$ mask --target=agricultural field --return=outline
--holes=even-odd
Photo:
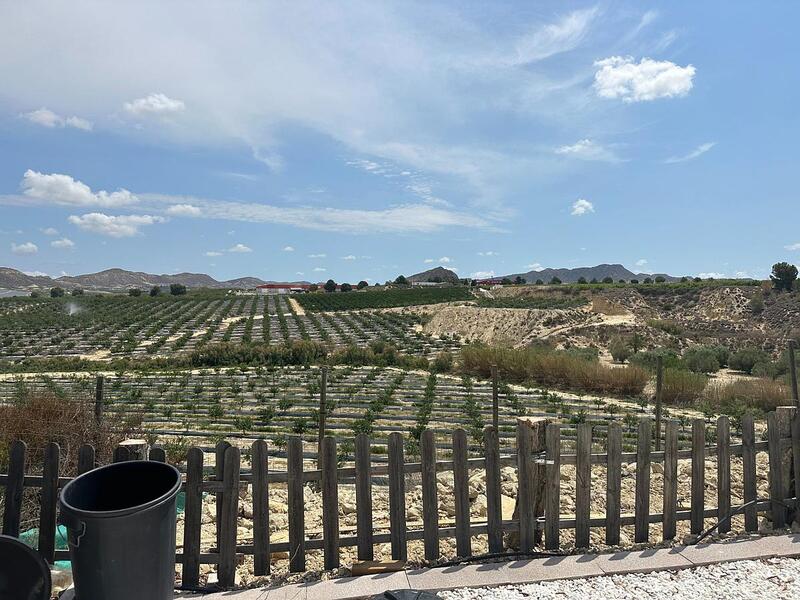
[[[401,289],[375,290],[367,290],[356,292],[328,294],[316,293],[296,296],[297,300],[304,309],[312,311],[338,311],[389,308],[435,304],[470,300],[474,299],[470,288],[459,286],[454,287],[424,287]]]
[[[100,360],[113,357],[157,357],[184,353],[222,342],[258,342],[276,344],[297,340],[312,340],[335,346],[364,345],[376,340],[388,341],[407,353],[425,355],[457,346],[452,342],[424,335],[418,331],[419,317],[411,314],[368,311],[307,313],[288,297],[278,296],[243,295],[214,291],[189,293],[184,296],[134,297],[115,295],[91,295],[63,298],[17,298],[0,300],[0,359],[13,361],[31,357],[73,356]]]
[[[143,431],[153,440],[178,453],[192,444],[211,450],[216,442],[224,438],[245,445],[259,438],[267,439],[272,450],[283,450],[287,434],[301,434],[310,453],[315,453],[321,392],[320,367],[280,367],[276,368],[242,368],[154,373],[109,373],[104,376],[104,414],[118,422],[141,418]],[[453,428],[462,427],[469,431],[471,451],[480,456],[483,426],[491,423],[492,382],[484,380],[392,368],[339,366],[328,368],[326,391],[326,431],[340,438],[341,460],[350,460],[352,438],[358,433],[369,433],[374,441],[376,455],[385,455],[388,435],[396,430],[404,434],[408,454],[415,455],[419,436],[425,426],[434,430],[440,450],[448,454]],[[515,425],[517,416],[546,416],[564,423],[562,442],[566,449],[574,446],[575,428],[579,423],[593,423],[598,450],[602,450],[607,425],[612,419],[622,423],[624,451],[633,451],[638,418],[653,414],[653,407],[646,402],[616,400],[501,384],[498,388],[501,446],[510,450],[515,444]],[[47,393],[94,401],[95,379],[91,374],[62,376],[4,376],[0,383],[0,403],[10,403],[32,394]],[[681,420],[680,444],[686,448],[690,443],[689,418],[699,413],[671,409],[664,412]]]

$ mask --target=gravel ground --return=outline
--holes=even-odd
[[[592,600],[640,600],[644,598],[669,598],[716,599],[723,598],[727,600],[754,599],[762,600],[800,598],[800,559],[781,558],[756,561],[741,561],[674,571],[666,571],[644,574],[605,576],[582,579],[490,588],[460,589],[438,593],[445,600],[517,600],[537,598],[562,600],[569,598]]]

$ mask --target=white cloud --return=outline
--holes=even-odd
[[[23,271],[24,274],[33,277],[49,277],[49,274],[42,271],[34,270],[36,271]]]
[[[423,263],[426,264],[431,264],[435,262],[435,259],[431,258],[426,258],[428,259],[424,259]]]
[[[791,244],[784,246],[785,249],[791,251],[795,251],[800,250],[800,243],[793,243],[795,244]]]
[[[352,255],[348,255],[341,257],[342,260],[351,261],[356,260],[357,257],[356,256],[351,254]]]
[[[324,253],[319,253],[315,254],[311,254],[307,255],[309,259],[310,258],[326,258],[327,255]]]
[[[36,200],[64,205],[114,207],[123,206],[137,202],[137,197],[127,190],[122,188],[114,192],[101,191],[93,192],[89,186],[65,174],[45,174],[29,169],[24,173],[21,187],[25,196]]]
[[[42,108],[20,115],[20,116],[33,123],[50,128],[60,128],[69,127],[89,131],[93,129],[93,124],[88,120],[75,116],[63,117],[47,108]]]
[[[479,279],[483,279],[495,277],[495,271],[491,270],[487,271],[477,271],[472,273],[470,278]]]
[[[688,161],[698,157],[707,152],[715,146],[717,142],[708,142],[700,145],[688,154],[681,156],[677,156],[668,158],[664,162],[668,164],[677,163]]]
[[[13,254],[20,255],[29,255],[34,254],[38,252],[38,246],[32,242],[26,242],[21,244],[11,243],[11,250]]]
[[[248,253],[252,252],[252,248],[240,243],[238,243],[233,246],[226,251],[232,253]]]
[[[620,98],[625,102],[651,101],[656,99],[686,96],[693,87],[693,80],[696,70],[691,64],[683,67],[669,61],[656,61],[649,58],[642,58],[637,64],[632,57],[614,56],[595,62],[595,66],[600,67],[595,74],[594,87],[598,95],[604,98]]]
[[[304,272],[297,271],[296,274],[296,275],[301,276],[305,275],[304,274]]]
[[[185,110],[185,104],[183,101],[170,98],[162,93],[152,93],[143,98],[139,98],[129,102],[124,103],[123,107],[126,112],[137,117],[156,116],[165,116],[181,112]]]
[[[534,270],[538,271],[543,269],[543,267],[540,263],[536,262],[532,263],[525,266],[528,270]]]
[[[561,146],[555,149],[556,154],[569,156],[583,160],[592,161],[615,162],[620,162],[621,160],[613,151],[587,138],[580,140],[574,144]]]
[[[75,243],[71,240],[65,237],[55,240],[50,243],[51,247],[59,249],[72,249],[75,247]]]
[[[574,49],[584,38],[592,21],[599,12],[598,8],[577,10],[570,13],[557,22],[538,27],[531,33],[518,40],[516,44],[516,57],[514,61],[517,64],[526,64],[545,59],[551,56]]]
[[[702,272],[697,274],[697,277],[704,279],[712,278],[717,279],[723,279],[727,277],[727,275],[723,273],[713,272]]]
[[[206,253],[205,251],[205,256],[210,257],[216,257],[221,256],[224,254],[222,252],[216,251],[207,251]]]
[[[314,270],[312,271],[317,272],[326,272],[326,269],[321,267],[316,267],[312,269]]]
[[[478,254],[476,255],[489,257],[494,256],[498,256],[500,253],[496,251],[484,251],[482,252],[480,251],[476,253]]]
[[[734,275],[735,275],[736,278],[749,278],[750,276],[748,272],[746,271],[736,271]]]
[[[287,245],[289,246],[285,246],[283,249],[284,252],[294,252],[295,248],[293,246]]]
[[[140,233],[139,227],[165,222],[163,217],[147,215],[131,215],[113,216],[100,213],[89,213],[82,216],[70,215],[68,221],[84,230],[106,236],[119,238],[135,236]]]
[[[448,264],[452,262],[452,260],[450,257],[444,256],[439,258],[438,262],[444,264]]]
[[[592,203],[587,200],[583,199],[579,199],[572,204],[572,208],[571,215],[576,216],[582,216],[588,213],[593,213],[595,212],[593,203]]]
[[[645,259],[640,259],[636,261],[635,265],[639,267],[641,267],[647,264],[649,262]]]
[[[41,229],[41,232],[45,235],[49,236],[53,236],[58,235],[58,230],[52,227],[48,227],[46,228]]]
[[[190,204],[176,204],[167,208],[166,212],[171,215],[180,216],[199,217],[202,213],[201,209],[197,207]]]

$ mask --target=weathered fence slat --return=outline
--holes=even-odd
[[[159,462],[166,462],[166,453],[163,447],[155,446],[150,448],[148,456],[149,460]]]
[[[485,451],[485,483],[487,502],[488,547],[490,553],[502,552],[503,548],[501,479],[499,458],[500,454],[498,431],[493,425],[485,425],[483,432]]]
[[[575,538],[575,547],[580,548],[589,547],[590,533],[589,521],[590,517],[591,469],[590,458],[592,442],[592,426],[589,422],[577,425],[576,440],[576,478],[575,517],[576,521]]]
[[[388,445],[389,483],[389,509],[392,559],[397,560],[407,560],[407,538],[405,500],[405,484],[403,444],[402,434],[393,431],[389,436]]]
[[[130,452],[128,448],[124,446],[117,446],[114,450],[112,459],[114,463],[126,462],[130,460]]]
[[[699,534],[703,531],[705,502],[704,498],[705,490],[705,424],[702,418],[697,418],[692,421],[692,468],[691,493],[691,510],[690,529],[692,534]]]
[[[41,492],[41,502],[38,541],[38,551],[42,558],[52,565],[54,560],[56,525],[56,506],[58,495],[58,486],[60,451],[59,444],[50,442],[45,448],[43,470],[43,484]]]
[[[268,449],[266,440],[260,439],[253,442],[251,455],[253,515],[254,571],[254,575],[261,576],[269,574],[270,570],[270,541],[269,518],[268,469]]]
[[[305,572],[305,542],[304,509],[303,464],[302,441],[298,435],[293,435],[288,438],[287,447],[288,497],[289,556],[291,572]]]
[[[769,447],[769,484],[771,504],[772,520],[774,528],[783,528],[786,523],[786,510],[782,503],[784,499],[782,477],[782,460],[780,448],[780,432],[775,412],[770,412],[767,416],[767,428]]]
[[[778,428],[780,433],[781,467],[782,499],[793,497],[794,491],[794,487],[792,483],[792,473],[793,467],[791,453],[791,423],[797,411],[794,406],[780,406],[775,409]],[[788,445],[783,440],[789,440]]]
[[[560,425],[556,423],[549,423],[546,429],[546,458],[547,462],[546,475],[547,481],[545,515],[545,547],[549,550],[558,549],[560,533],[559,525],[560,505]]]
[[[95,468],[95,452],[94,447],[88,444],[84,444],[79,448],[78,455],[78,473],[79,475],[87,472]]]
[[[620,540],[621,514],[621,465],[622,443],[622,433],[620,423],[614,422],[609,425],[607,435],[607,480],[606,503],[606,545],[618,545]]]
[[[639,420],[637,447],[637,458],[635,504],[635,543],[648,542],[649,534],[650,482],[651,452],[652,424],[650,419],[646,417]]]
[[[664,444],[663,495],[663,539],[667,541],[675,538],[676,534],[677,493],[678,461],[678,422],[674,420],[668,420],[666,424]]]
[[[373,540],[371,462],[370,439],[367,434],[361,433],[356,436],[355,443],[356,497],[358,544],[358,559],[362,561],[370,561],[374,559]]]
[[[320,464],[322,471],[321,484],[323,508],[322,515],[323,520],[324,566],[326,570],[339,568],[339,520],[338,497],[337,462],[336,439],[332,436],[325,436],[322,441]]]
[[[425,560],[433,561],[439,558],[438,494],[436,476],[436,450],[434,432],[426,428],[421,435],[421,459],[422,467],[421,474],[423,513],[424,545]]]
[[[9,459],[8,478],[4,497],[5,507],[2,534],[14,537],[19,537],[24,478],[26,446],[24,442],[18,440],[11,443],[9,450]]]
[[[754,419],[752,413],[747,413],[742,416],[741,426],[742,433],[743,490],[743,501],[745,504],[757,500],[756,462]],[[749,532],[754,532],[758,530],[757,508],[754,504],[744,508],[745,530]]]
[[[224,440],[218,442],[215,447],[215,480],[222,484],[224,477],[224,458],[226,450],[231,447],[230,443]],[[215,501],[216,503],[216,535],[218,542],[221,536],[222,511],[223,499],[223,494],[221,491],[216,493]]]
[[[796,411],[792,420],[791,426],[792,442],[793,469],[794,477],[794,497],[800,500],[800,411]],[[795,510],[795,522],[800,523],[800,510]]]
[[[222,521],[220,530],[221,534],[218,544],[219,550],[218,580],[221,587],[228,588],[233,587],[235,582],[236,566],[236,551],[240,473],[240,451],[238,447],[232,446],[225,451],[224,460],[224,467],[222,515]]]
[[[204,453],[200,448],[192,447],[187,454],[187,466],[185,492],[184,527],[182,569],[182,588],[193,589],[197,587],[199,583],[200,553],[202,513],[202,492]]]
[[[730,519],[726,519],[730,512],[731,504],[731,483],[730,460],[730,430],[728,417],[723,415],[718,418],[717,423],[717,502],[719,523],[718,528],[718,533],[728,533],[731,529]]]
[[[468,473],[467,464],[467,434],[463,428],[456,428],[453,433],[452,440],[455,510],[456,532],[456,549],[458,557],[466,557],[471,555],[470,531],[470,513]]]

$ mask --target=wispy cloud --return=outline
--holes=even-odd
[[[232,253],[251,253],[253,249],[241,243],[238,243],[228,249],[227,252]]]
[[[70,250],[75,247],[75,243],[68,238],[64,237],[50,242],[51,247],[58,249],[66,249]]]
[[[667,164],[679,163],[694,159],[704,154],[713,148],[718,142],[708,142],[700,145],[692,151],[685,155],[681,156],[670,157],[664,161]]]
[[[124,103],[123,108],[128,114],[138,117],[142,117],[163,116],[175,114],[185,110],[186,106],[184,102],[180,100],[170,98],[162,93],[152,93],[146,96]]]
[[[114,216],[101,213],[90,213],[79,216],[73,215],[68,217],[68,222],[84,230],[101,235],[118,238],[130,237],[140,234],[140,227],[166,222],[163,217],[148,215],[128,215]]]
[[[573,49],[580,44],[588,32],[592,22],[599,13],[599,7],[573,11],[556,22],[539,26],[529,33],[521,37],[516,44],[516,54],[513,60],[514,64],[523,65],[542,60]]]
[[[86,119],[75,116],[64,117],[46,108],[41,108],[33,111],[21,114],[20,116],[33,123],[44,127],[53,128],[73,128],[90,132],[93,128],[93,123]]]
[[[623,160],[615,154],[612,150],[587,138],[580,140],[574,144],[561,146],[555,149],[556,154],[568,156],[589,161],[600,161],[612,163],[620,162]]]

